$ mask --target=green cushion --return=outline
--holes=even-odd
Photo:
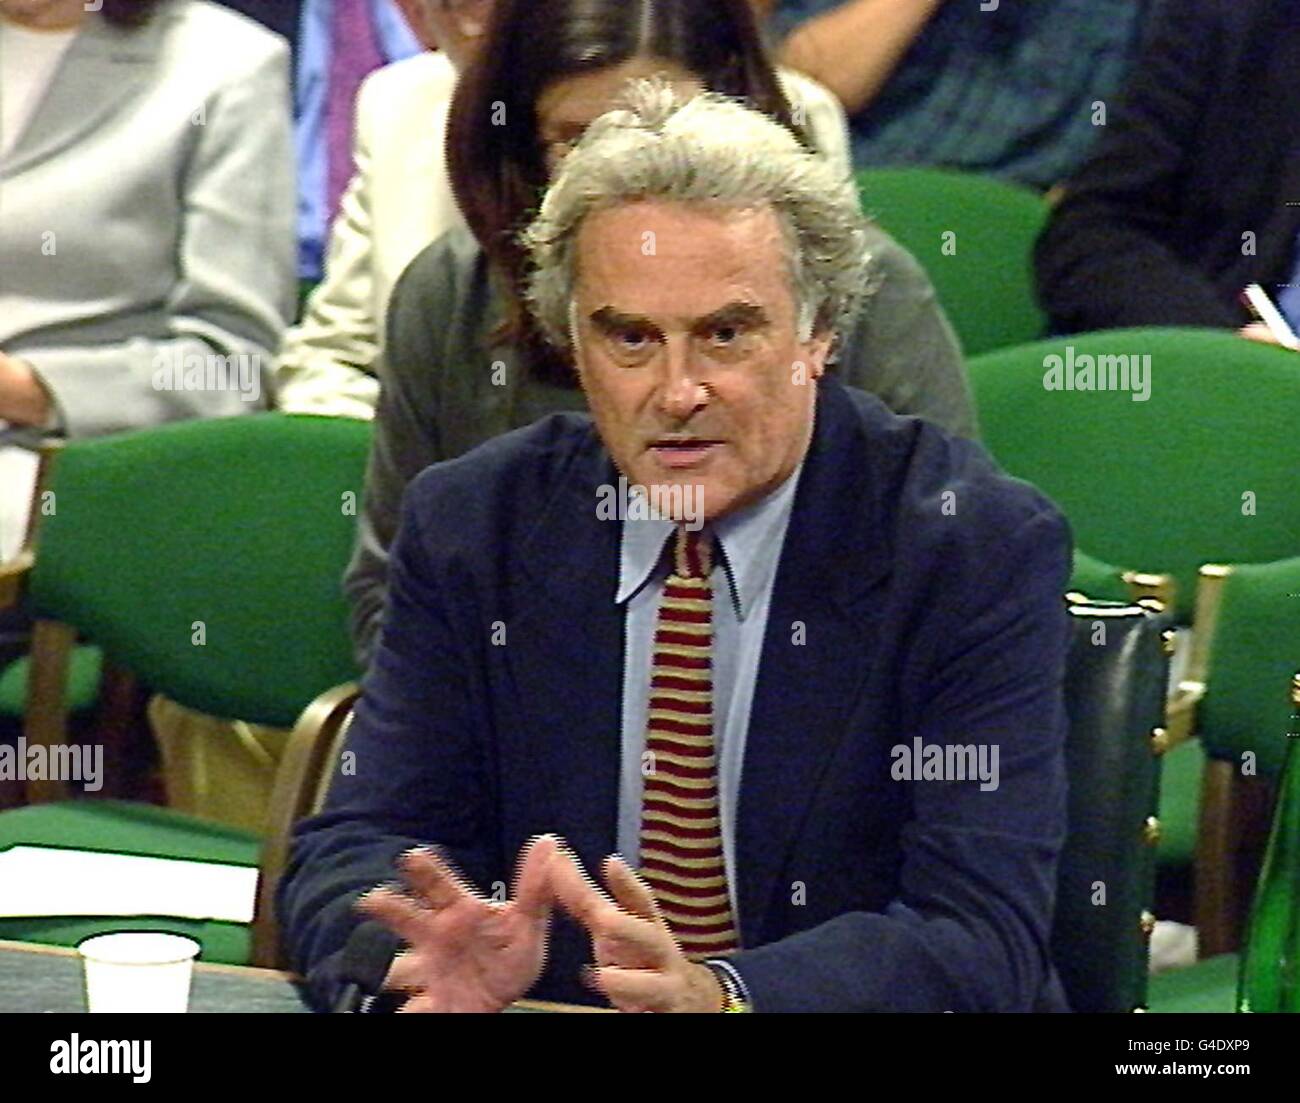
[[[1288,743],[1287,734],[1292,708],[1288,697],[1292,675],[1300,669],[1300,557],[1274,563],[1238,566],[1225,578],[1205,697],[1200,706],[1198,725],[1210,757],[1240,763],[1243,752],[1255,752],[1257,774],[1275,779],[1281,772]],[[1300,546],[1300,529],[1295,540]]]
[[[1148,989],[1148,1010],[1154,1013],[1221,1013],[1234,1011],[1238,974],[1238,959],[1236,954],[1224,954],[1198,962],[1190,967],[1163,972],[1150,977]]]
[[[73,713],[88,710],[97,703],[102,669],[102,651],[96,647],[82,646],[74,649],[70,660],[67,697],[67,708]],[[10,664],[0,675],[0,715],[18,718],[24,714],[29,660],[25,657]]]
[[[1165,754],[1162,759],[1158,818],[1161,826],[1161,835],[1157,850],[1157,865],[1163,869],[1190,869],[1194,859],[1198,820],[1199,800],[1205,760],[1204,749],[1198,739],[1188,739]]]
[[[1296,472],[1300,470],[1300,435],[1295,424],[1300,402],[1300,362],[1292,352],[1241,339],[1230,332],[1190,329],[1132,329],[1054,339],[976,357],[968,366],[985,445],[1010,473],[1032,482],[1055,500],[1070,520],[1078,544],[1092,556],[1122,568],[1172,574],[1177,582],[1179,620],[1190,621],[1198,568],[1205,563],[1267,563],[1300,553],[1300,494],[1296,494]],[[1133,390],[1047,390],[1044,376],[1057,366],[1050,356],[1077,363],[1084,356],[1151,356],[1147,398],[1136,402]]]
[[[0,815],[0,850],[16,845],[44,845],[150,856],[184,858],[251,866],[257,866],[261,840],[255,835],[158,808],[115,801],[80,800],[22,807]],[[0,939],[70,946],[93,934],[119,930],[156,929],[188,935],[202,944],[202,960],[238,964],[249,962],[252,932],[246,925],[165,917],[43,917],[39,918],[0,918]]]
[[[947,169],[908,167],[861,170],[856,178],[864,210],[915,256],[926,271],[967,356],[1036,340],[1046,332],[1045,319],[1037,305],[1032,282],[1031,257],[1033,246],[1046,218],[1047,208],[1039,193],[989,177]]]
[[[68,444],[54,467],[55,510],[44,518],[29,594],[33,615],[71,623],[149,687],[203,713],[289,728],[309,701],[331,686],[356,678],[340,580],[351,551],[371,430],[367,423],[349,419],[262,414],[192,422]]]

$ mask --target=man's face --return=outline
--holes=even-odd
[[[577,235],[577,280],[573,312],[576,366],[596,425],[618,468],[635,485],[682,486],[681,500],[700,502],[704,519],[713,520],[757,500],[781,484],[801,462],[811,438],[816,382],[823,372],[830,341],[827,335],[800,342],[785,239],[773,209],[735,210],[653,200],[620,204],[587,216]]]
[[[457,69],[463,69],[480,43],[493,9],[493,0],[398,0],[398,4],[417,38],[426,49],[442,49]]]

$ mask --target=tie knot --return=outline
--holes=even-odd
[[[675,574],[683,578],[707,578],[712,571],[712,536],[706,536],[702,530],[691,531],[680,527],[676,531],[676,541],[674,551],[674,562]]]

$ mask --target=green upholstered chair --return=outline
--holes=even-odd
[[[1065,510],[1087,562],[1112,564],[1132,581],[1155,572],[1173,577],[1172,598],[1179,624],[1191,623],[1198,567],[1207,562],[1268,562],[1300,553],[1300,496],[1295,489],[1300,463],[1300,362],[1293,354],[1220,331],[1188,329],[1130,329],[1055,338],[974,358],[968,366],[985,444],[1006,470],[1039,486]],[[1204,682],[1189,675],[1172,701],[1167,729],[1176,751],[1166,759],[1161,815],[1165,833],[1159,860],[1164,867],[1181,867],[1190,861],[1202,756],[1186,739]],[[1147,399],[1134,402],[1134,390],[1049,390],[1044,383],[1049,371],[1073,365],[1076,383],[1089,362],[1119,371],[1124,364],[1099,357],[1150,356]]]
[[[1264,563],[1300,554],[1300,495],[1295,492],[1300,463],[1300,358],[1280,349],[1245,340],[1225,331],[1189,329],[1128,329],[1057,338],[975,357],[968,366],[985,444],[1006,470],[1037,485],[1057,502],[1071,522],[1077,544],[1092,557],[1123,569],[1168,574],[1174,578],[1178,622],[1190,622],[1198,568],[1205,563]],[[1043,384],[1056,356],[1075,367],[1074,378],[1083,382],[1083,357],[1150,356],[1149,397],[1136,402],[1132,390],[1050,390]]]
[[[66,445],[43,477],[53,506],[40,520],[34,558],[0,573],[11,591],[16,573],[26,573],[28,603],[34,618],[30,697],[23,725],[28,744],[57,745],[65,741],[67,660],[76,634],[82,634],[153,689],[204,713],[295,730],[276,779],[271,818],[282,834],[311,802],[322,760],[311,748],[330,745],[355,695],[355,670],[340,579],[349,555],[371,433],[367,422],[259,413],[239,418],[198,421]],[[263,865],[257,916],[252,931],[150,917],[150,925],[199,935],[207,959],[273,964],[278,956],[270,898],[285,840],[270,841],[161,809],[109,801],[68,800],[64,782],[28,781],[29,806],[0,814],[0,847],[33,843]],[[70,944],[86,934],[120,925],[110,920],[0,919],[0,938]]]
[[[1051,951],[1072,1008],[1077,1011],[1131,1012],[1146,1003],[1148,945],[1154,889],[1154,825],[1163,742],[1155,736],[1163,719],[1168,660],[1162,637],[1169,624],[1168,614],[1127,602],[1093,601],[1070,595],[1072,638],[1064,686],[1069,724],[1066,749],[1069,788],[1067,837],[1059,865]]]
[[[1272,563],[1202,567],[1198,599],[1198,644],[1207,653],[1198,661],[1212,670],[1198,712],[1198,729],[1207,759],[1201,793],[1196,868],[1196,917],[1202,951],[1206,956],[1237,949],[1272,811],[1273,787],[1283,767],[1291,709],[1288,691],[1291,676],[1300,666],[1300,556]]]
[[[1037,305],[1032,282],[1031,253],[1047,214],[1047,205],[1037,192],[978,174],[923,167],[864,169],[855,175],[864,210],[914,255],[927,272],[968,356],[1031,341],[1046,333],[1045,319]]]

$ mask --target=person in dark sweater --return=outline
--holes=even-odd
[[[1237,329],[1245,336],[1272,340],[1241,302],[1242,289],[1255,282],[1271,290],[1294,326],[1300,325],[1297,241],[1300,227],[1300,0],[1180,0],[1159,10],[1148,46],[1096,150],[1068,185],[1035,249],[1038,295],[1056,333],[1130,326],[1198,326]]]

